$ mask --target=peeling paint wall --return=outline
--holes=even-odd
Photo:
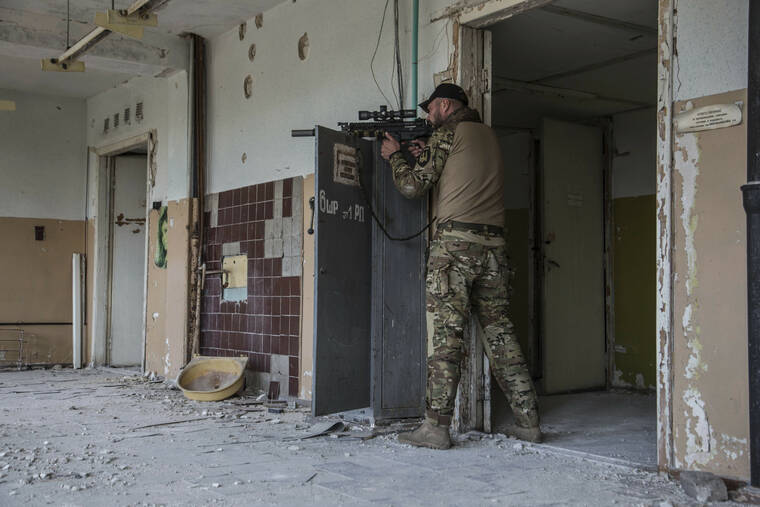
[[[185,199],[178,201],[169,201],[167,208],[168,229],[167,233],[168,253],[166,268],[158,268],[154,261],[156,242],[152,240],[157,236],[158,218],[158,210],[150,210],[148,233],[151,238],[148,255],[148,274],[146,332],[145,370],[169,378],[176,378],[180,368],[186,364],[187,340],[186,336],[188,307],[187,303],[188,291],[189,242],[190,200]]]
[[[734,127],[696,133],[674,134],[674,304],[673,397],[674,457],[677,468],[705,470],[731,477],[747,478],[749,474],[748,445],[747,309],[746,304],[746,237],[745,218],[739,188],[745,179],[746,156],[746,127],[744,123]],[[746,91],[737,91],[674,104],[674,113],[706,105],[746,101]]]

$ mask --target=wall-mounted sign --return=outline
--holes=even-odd
[[[713,105],[696,108],[680,113],[675,117],[675,124],[677,133],[684,133],[718,129],[737,125],[741,123],[742,119],[742,112],[740,106],[736,104],[717,104]]]

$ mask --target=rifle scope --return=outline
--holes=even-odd
[[[379,111],[359,111],[358,114],[359,120],[370,120],[381,121],[398,120],[406,118],[416,118],[417,116],[416,110],[411,109],[393,110],[388,110],[387,106],[383,105],[379,107]]]

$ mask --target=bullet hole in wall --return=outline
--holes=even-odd
[[[299,58],[303,61],[307,59],[309,54],[309,41],[307,33],[304,33],[300,38],[298,42],[298,54]]]
[[[247,28],[247,24],[248,23],[244,22],[239,25],[239,38],[241,41],[244,40]]]
[[[255,16],[255,25],[257,28],[258,29],[262,28],[263,24],[263,13],[260,13]]]
[[[244,95],[247,99],[251,97],[252,93],[253,79],[251,75],[247,75],[244,81]]]
[[[255,57],[256,51],[256,46],[255,44],[251,44],[249,48],[248,55],[250,61],[253,62]]]
[[[247,154],[244,152],[241,157],[241,160],[244,165],[247,159]]]

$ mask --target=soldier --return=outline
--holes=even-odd
[[[410,151],[416,158],[416,166],[410,167],[401,152],[399,142],[387,133],[380,153],[391,164],[395,186],[407,198],[421,197],[432,188],[437,226],[430,248],[426,280],[427,337],[428,346],[426,408],[425,421],[417,430],[399,435],[399,441],[417,446],[448,450],[451,445],[449,430],[464,352],[463,330],[471,307],[484,331],[484,347],[490,362],[491,369],[515,416],[515,424],[507,431],[518,438],[535,442],[541,441],[536,393],[511,321],[507,318],[509,271],[503,227],[504,215],[504,168],[497,139],[492,129],[482,123],[476,110],[468,108],[468,98],[461,88],[452,84],[440,84],[428,99],[419,105],[428,115],[428,121],[436,128],[428,142],[416,141]]]

